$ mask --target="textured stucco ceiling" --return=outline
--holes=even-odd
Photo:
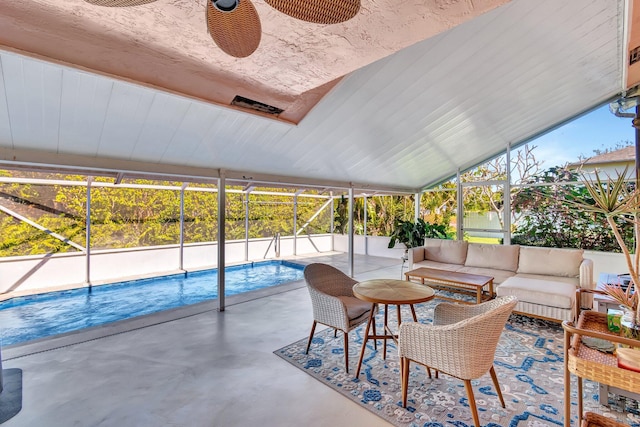
[[[260,0],[253,0],[262,22],[262,41],[256,52],[248,58],[236,59],[222,52],[207,33],[205,22],[205,0],[159,0],[150,4],[126,8],[107,8],[92,5],[82,0],[20,0],[0,3],[0,45],[31,54],[224,105],[228,105],[235,95],[241,95],[285,110],[279,119],[297,123],[343,76],[415,43],[447,30],[499,6],[509,0],[364,0],[357,16],[343,24],[321,25],[296,20],[279,12]]]

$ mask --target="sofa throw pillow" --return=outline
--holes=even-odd
[[[567,277],[579,277],[580,271],[580,266],[583,260],[583,249],[577,249],[546,248],[538,247],[526,247],[522,246],[520,250],[520,258],[519,262],[518,273],[534,274]]]
[[[424,248],[425,260],[440,262],[444,263],[464,265],[467,253],[467,249],[468,243],[464,241],[437,239],[425,238]]]
[[[467,256],[465,266],[472,267],[492,268],[501,270],[516,271],[518,266],[519,245],[509,245],[487,244],[470,243],[468,247]]]

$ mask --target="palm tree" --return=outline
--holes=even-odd
[[[640,304],[638,304],[638,295],[633,295],[633,287],[637,290],[640,285],[639,273],[640,269],[640,223],[639,219],[640,205],[640,190],[637,184],[631,187],[626,181],[627,167],[622,174],[618,173],[614,179],[609,176],[603,181],[596,170],[594,180],[583,175],[585,186],[591,199],[574,197],[568,200],[570,204],[591,213],[604,215],[624,255],[631,280],[629,287],[625,293],[627,304],[632,304],[632,308],[635,312],[635,323],[640,325]],[[634,249],[633,254],[622,236],[619,220],[634,224]],[[609,292],[605,289],[606,294],[616,299],[623,298],[618,289]]]

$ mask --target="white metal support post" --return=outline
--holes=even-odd
[[[87,177],[86,202],[86,237],[85,247],[86,261],[86,274],[85,280],[88,285],[91,290],[91,271],[90,252],[91,244],[90,246],[91,234],[91,183],[94,177]]]
[[[226,211],[225,207],[226,203],[226,197],[225,188],[226,184],[224,172],[221,169],[218,181],[218,230],[217,234],[218,248],[218,261],[217,265],[218,277],[218,311],[225,311],[225,229]]]
[[[298,232],[297,227],[297,221],[298,195],[302,193],[304,191],[299,190],[294,193],[293,210],[293,253],[295,257],[297,254],[297,236]]]
[[[348,211],[349,232],[348,245],[349,270],[348,272],[350,277],[354,277],[354,211],[354,194],[353,187],[350,186],[348,196],[349,196]]]
[[[250,194],[254,187],[250,185],[247,189],[245,193],[245,238],[245,261],[249,261],[249,227],[250,209],[250,205],[249,200]]]
[[[457,188],[456,190],[457,192],[456,197],[457,201],[456,216],[456,226],[457,240],[464,240],[463,231],[463,222],[464,208],[463,204],[464,202],[460,171],[458,168],[456,177],[457,185],[456,183]]]
[[[511,181],[511,144],[508,142],[506,153],[506,181],[503,188],[503,198],[504,202],[503,215],[504,230],[503,235],[503,245],[511,245]]]
[[[367,205],[368,199],[367,195],[364,195],[363,200],[364,215],[363,220],[364,223],[363,230],[365,249],[365,255],[368,255],[368,248],[367,227],[368,216],[367,211]]]
[[[293,256],[297,255],[297,217],[298,197],[298,193],[297,191],[294,195],[293,206]]]
[[[249,192],[245,193],[245,203],[245,240],[244,251],[245,253],[244,260],[248,262],[249,256],[249,217],[250,213],[249,198]]]
[[[417,192],[419,193],[415,193],[415,201],[414,206],[415,204],[415,209],[414,222],[418,223],[417,222],[417,220],[421,217],[420,213],[421,207],[421,192]]]
[[[335,219],[334,221],[335,213],[335,199],[333,195],[333,191],[330,191],[331,203],[331,207],[330,228],[330,232],[332,237],[331,240],[331,251],[334,251],[334,225]]]
[[[189,183],[184,183],[181,187],[180,196],[180,235],[179,258],[179,269],[184,271],[184,204],[185,190]]]

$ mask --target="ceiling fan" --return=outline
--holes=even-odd
[[[227,54],[239,58],[243,58],[252,54],[259,47],[262,31],[259,16],[251,0],[207,0],[206,13],[206,22],[208,31],[216,45]],[[360,8],[360,0],[263,0],[277,10],[294,18],[309,22],[321,24],[333,24],[347,21],[355,16]],[[94,5],[109,7],[126,7],[137,6],[152,3],[158,0],[84,0]]]

